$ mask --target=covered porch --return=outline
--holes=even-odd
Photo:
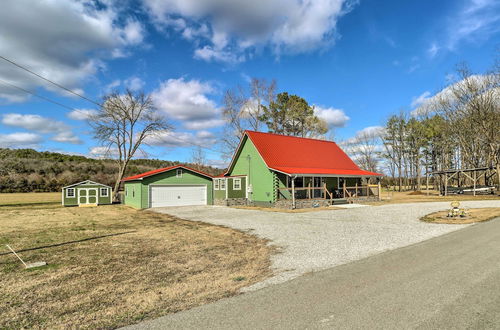
[[[282,173],[276,173],[277,180],[276,191],[276,198],[277,202],[284,201],[291,201],[294,208],[297,201],[310,200],[322,201],[326,202],[330,205],[343,201],[349,202],[359,200],[380,200],[381,196],[380,176],[361,176],[319,175],[310,175],[306,174],[290,175]]]

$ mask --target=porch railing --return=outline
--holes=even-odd
[[[322,187],[297,187],[293,189],[295,192],[295,199],[324,199],[347,198],[372,197],[380,197],[379,185],[370,184],[368,185],[357,185],[350,187],[346,186],[330,191],[326,188],[326,185]],[[277,191],[278,199],[292,199],[292,188],[278,188]]]
[[[367,185],[358,185],[349,187],[345,186],[342,189],[342,194],[343,198],[369,197],[378,197],[380,196],[379,185],[369,184]]]

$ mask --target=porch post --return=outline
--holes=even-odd
[[[379,178],[377,178],[378,184],[378,200],[380,201],[382,200],[381,195],[381,179]]]
[[[344,177],[343,184],[343,198],[345,198],[346,194],[346,182]]]
[[[292,177],[292,209],[295,209],[295,185],[294,183],[295,177]]]

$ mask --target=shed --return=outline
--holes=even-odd
[[[76,206],[97,205],[112,204],[112,187],[89,180],[80,182],[62,188],[62,206]]]
[[[198,205],[213,205],[213,177],[209,174],[200,171],[183,165],[177,165],[143,173],[123,179],[125,192],[125,204],[135,208],[140,209],[155,207],[179,206]]]

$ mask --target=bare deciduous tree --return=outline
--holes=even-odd
[[[163,115],[159,114],[157,110],[154,106],[150,96],[143,93],[135,93],[128,90],[123,94],[113,93],[105,97],[101,107],[96,115],[92,116],[89,120],[91,126],[95,137],[105,149],[108,155],[116,159],[118,166],[118,171],[113,192],[113,200],[118,201],[118,191],[128,165],[130,161],[146,140],[161,132],[172,129]]]
[[[206,164],[206,154],[202,147],[200,146],[196,146],[192,151],[190,162],[194,165],[195,169],[200,170],[204,169],[203,168]]]
[[[222,113],[226,123],[222,139],[223,149],[226,158],[229,158],[237,147],[240,140],[245,130],[249,130],[260,131],[262,123],[260,119],[263,112],[263,107],[267,105],[275,98],[276,84],[275,79],[269,82],[265,79],[256,78],[252,78],[249,84],[246,88],[239,86],[235,89],[226,91],[223,101],[224,105]]]

